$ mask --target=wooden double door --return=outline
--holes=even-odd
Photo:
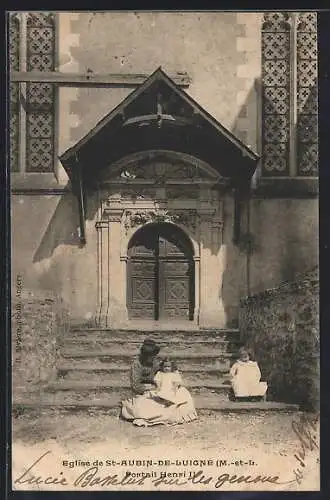
[[[192,320],[194,312],[194,263],[191,243],[183,231],[172,224],[163,223],[161,224],[150,224],[141,229],[133,239],[128,249],[127,286],[127,300],[128,314],[131,319],[146,319],[161,320],[165,319],[182,320]]]

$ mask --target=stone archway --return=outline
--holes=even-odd
[[[131,239],[128,246],[127,273],[127,309],[129,319],[174,320],[193,320],[194,316],[195,276],[195,265],[193,257],[193,247],[189,239],[179,227],[170,223],[155,223],[145,225],[136,232]]]
[[[139,156],[129,157],[105,171],[99,183],[99,214],[96,222],[97,236],[98,307],[96,322],[107,327],[131,328],[138,318],[145,318],[142,307],[132,311],[132,280],[128,278],[128,263],[131,258],[137,258],[130,246],[135,235],[149,226],[160,224],[175,228],[181,242],[188,240],[189,244],[180,257],[187,262],[187,270],[194,275],[193,285],[189,285],[189,305],[182,317],[180,312],[160,311],[166,316],[165,323],[172,318],[180,323],[187,320],[187,325],[218,326],[224,319],[220,290],[224,265],[223,230],[224,224],[223,197],[226,187],[226,181],[222,179],[207,165],[200,165],[199,159],[162,151],[142,151]],[[158,311],[160,296],[154,305],[149,307],[148,320],[154,321],[159,315]],[[158,290],[158,294],[167,292],[166,286],[163,291]],[[143,283],[145,294],[149,293]]]

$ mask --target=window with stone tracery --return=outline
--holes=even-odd
[[[318,104],[317,81],[317,14],[312,12],[300,13],[273,12],[264,14],[262,29],[262,129],[262,175],[271,177],[316,176],[318,171]]]
[[[11,171],[16,172],[33,172],[50,173],[54,172],[54,161],[55,153],[54,149],[55,127],[55,88],[53,84],[41,82],[30,82],[26,83],[12,83],[10,88],[11,120],[10,148],[11,152]],[[15,71],[27,71],[50,72],[55,70],[56,59],[55,45],[56,35],[55,14],[48,12],[12,13],[9,20],[10,70]]]
[[[19,171],[19,85],[16,83],[11,83],[9,90],[10,95],[9,124],[10,158],[10,165],[13,172]],[[20,26],[17,14],[13,14],[9,20],[9,65],[11,71],[18,71],[20,66]]]
[[[298,175],[303,176],[308,176],[317,175],[318,169],[318,94],[317,79],[318,75],[317,58],[317,13],[300,13],[297,25],[297,128],[297,157]]]

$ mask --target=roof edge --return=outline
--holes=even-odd
[[[110,112],[106,115],[84,136],[74,145],[69,148],[58,157],[64,166],[70,158],[77,154],[82,147],[93,137],[100,131],[114,118],[118,115],[132,102],[150,86],[155,81],[160,78],[168,84],[174,92],[175,92],[191,106],[193,106],[200,115],[212,126],[216,129],[239,149],[253,161],[257,162],[260,160],[260,156],[247,146],[209,113],[189,95],[182,89],[178,87],[174,81],[165,73],[160,65],[139,87],[134,90]]]

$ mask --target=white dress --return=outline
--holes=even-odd
[[[260,382],[261,374],[258,364],[254,361],[245,361],[237,360],[231,368],[230,372],[233,390],[236,397],[244,397],[265,396],[267,389],[267,382]]]
[[[151,426],[161,424],[181,424],[191,422],[197,419],[197,415],[192,397],[187,389],[182,386],[178,387],[182,382],[181,375],[177,372],[164,373],[162,372],[157,372],[154,378],[156,385],[156,389],[145,391],[145,393],[123,401],[121,414],[124,419],[133,421],[133,424],[140,426]]]
[[[186,401],[190,398],[190,395],[186,388],[183,387],[183,382],[180,374],[178,371],[165,373],[165,372],[158,371],[155,376],[154,379],[157,389],[151,392],[153,397],[158,397],[175,404],[180,404]]]

